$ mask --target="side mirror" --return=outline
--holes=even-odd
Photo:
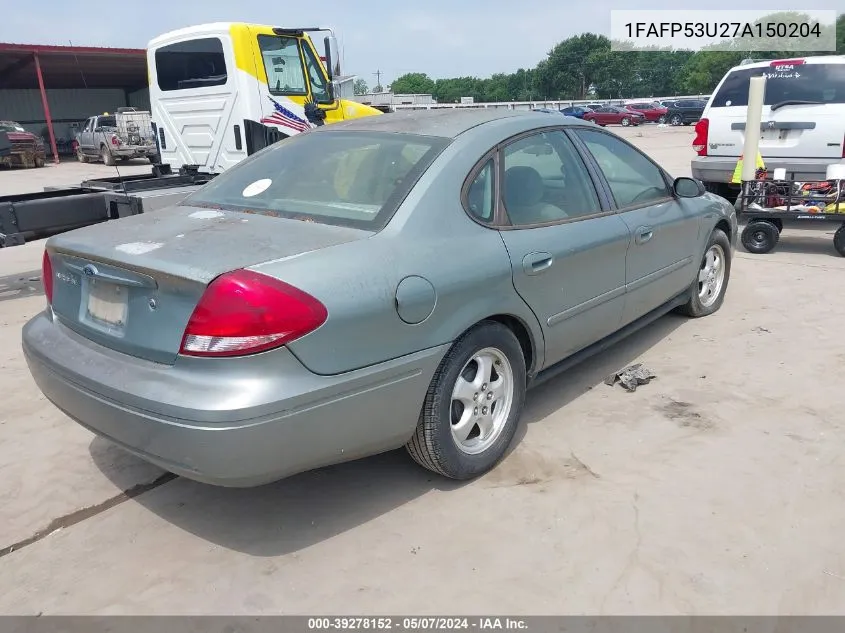
[[[332,34],[324,38],[324,44],[327,73],[330,81],[337,78],[341,75],[339,56],[339,50],[336,37]]]
[[[680,177],[675,179],[673,186],[674,191],[677,196],[683,198],[693,198],[702,196],[706,191],[703,183],[696,179],[688,177]]]

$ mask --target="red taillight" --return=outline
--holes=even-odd
[[[695,125],[695,137],[692,144],[692,148],[696,151],[697,155],[702,156],[707,156],[707,148],[709,129],[709,120],[705,118],[701,118]]]
[[[114,146],[118,146],[120,143],[120,139],[115,135],[114,134],[111,138],[111,141]]]
[[[45,248],[42,260],[42,282],[45,294],[48,304],[52,304],[53,292],[53,271],[51,261]]]
[[[183,337],[180,353],[193,356],[216,357],[236,356],[256,353],[281,346],[317,329],[327,320],[327,309],[315,298],[296,288],[266,275],[246,270],[239,270],[219,276],[209,285],[192,314]]]
[[[803,65],[806,61],[803,59],[785,59],[781,60],[775,60],[770,63],[770,67],[789,66]]]

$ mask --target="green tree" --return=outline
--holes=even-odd
[[[426,73],[407,73],[395,79],[391,85],[392,91],[396,94],[432,94],[435,88],[435,82]]]
[[[367,83],[363,78],[359,78],[354,81],[353,86],[353,91],[355,95],[364,95],[369,92],[369,88]]]

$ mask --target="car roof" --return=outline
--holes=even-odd
[[[495,108],[440,108],[420,111],[404,110],[392,113],[349,120],[318,128],[318,132],[347,130],[400,133],[435,136],[453,139],[471,129],[490,122],[519,117],[523,118],[526,130],[549,124],[549,113]],[[565,117],[554,118],[554,125],[568,125],[576,123]]]

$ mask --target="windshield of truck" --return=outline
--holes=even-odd
[[[845,64],[783,64],[761,68],[738,69],[730,72],[714,97],[711,107],[747,106],[750,77],[766,75],[764,105],[772,106],[785,101],[809,101],[824,104],[832,103],[841,104],[845,103]]]
[[[0,121],[0,131],[11,132],[26,132],[25,128],[18,123],[5,121]]]
[[[181,203],[187,206],[197,206],[374,230],[384,226],[420,176],[449,142],[446,138],[403,134],[343,131],[320,131],[301,134],[282,141],[256,154],[216,177]]]

